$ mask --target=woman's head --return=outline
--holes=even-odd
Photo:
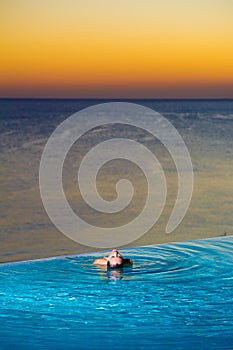
[[[109,268],[122,268],[123,266],[123,259],[120,257],[109,256],[111,257],[108,259],[107,266]]]

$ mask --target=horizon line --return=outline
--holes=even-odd
[[[229,101],[233,100],[233,96],[232,98],[226,97],[177,97],[154,97],[156,98],[150,97],[99,97],[0,97],[0,100],[149,100],[147,101],[154,100],[159,100],[157,101],[164,100],[179,100],[177,101],[187,100],[200,101],[200,100],[204,101],[213,100],[224,100]]]

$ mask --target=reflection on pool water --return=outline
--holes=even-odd
[[[233,237],[222,238],[161,245],[121,250],[122,254],[133,259],[134,263],[133,268],[126,267],[120,271],[108,271],[96,268],[92,263],[97,254],[82,255],[19,263],[3,264],[0,268],[0,315],[1,319],[0,336],[0,349],[97,349],[108,347],[112,349],[173,349],[233,349],[233,343],[233,253]]]

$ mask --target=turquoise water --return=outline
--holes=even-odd
[[[121,271],[107,271],[94,267],[92,263],[97,254],[72,256],[19,263],[3,264],[0,268],[1,287],[0,292],[0,313],[1,317],[0,342],[0,349],[99,349],[105,347],[131,349],[207,349],[233,349],[233,343],[233,236],[222,238],[120,250],[124,256],[131,257],[134,261],[134,268],[125,268]]]

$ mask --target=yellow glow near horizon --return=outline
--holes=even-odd
[[[0,7],[1,54],[0,59],[0,96],[37,97],[169,97],[184,97],[188,94],[192,97],[212,97],[231,97],[233,82],[233,5],[231,1],[211,0],[165,0],[161,1],[149,0],[78,0],[38,0],[2,0]]]

